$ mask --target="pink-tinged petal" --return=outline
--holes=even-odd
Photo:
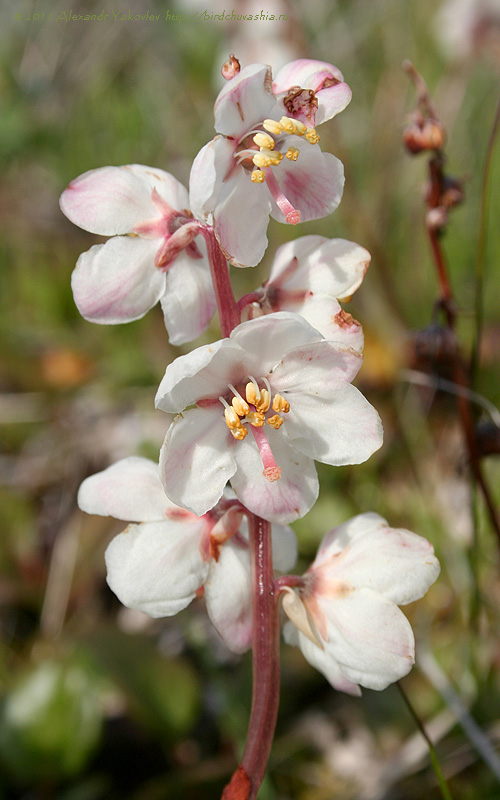
[[[318,102],[318,108],[316,112],[314,124],[318,125],[330,119],[344,109],[350,102],[352,94],[349,86],[344,82],[342,74],[338,68],[328,62],[306,59],[299,59],[286,65],[278,72],[273,81],[273,90],[276,95],[287,95],[292,88],[299,87],[306,89],[311,89],[315,92]],[[290,114],[289,110],[284,106],[285,113],[300,119],[300,115]]]
[[[124,605],[141,611],[153,617],[171,616],[182,610],[190,603],[205,580],[208,573],[208,566],[201,558],[199,546],[205,523],[202,519],[190,522],[168,520],[164,522],[154,522],[131,526],[112,540],[105,553],[107,572],[107,581],[110,587]]]
[[[272,90],[272,79],[270,67],[260,64],[253,64],[246,67],[222,88],[215,102],[214,111],[215,128],[218,133],[238,139],[269,115],[275,104],[275,100]]]
[[[329,397],[302,393],[285,393],[290,403],[290,411],[286,416],[286,432],[291,445],[309,457],[327,464],[338,466],[365,462],[382,445],[383,433],[379,415],[358,390],[350,384],[339,382],[336,388]]]
[[[325,88],[319,91],[317,96],[319,103],[316,115],[315,124],[319,125],[329,120],[345,109],[352,99],[352,92],[347,83],[343,82],[342,83]]]
[[[266,233],[272,206],[269,192],[264,184],[253,183],[248,173],[239,167],[234,174],[225,184],[214,213],[214,225],[217,238],[228,260],[235,266],[241,267],[258,265],[264,255],[268,242]]]
[[[328,402],[333,394],[337,392],[339,382],[350,382],[357,374],[362,364],[363,359],[360,353],[333,341],[325,341],[321,340],[302,346],[295,347],[284,353],[280,361],[272,371],[272,387],[281,394],[285,393],[290,402],[303,394],[310,395],[320,398],[320,402]]]
[[[238,444],[228,430],[221,407],[188,410],[174,419],[169,428],[160,453],[160,475],[167,496],[175,503],[200,516],[213,507],[221,497],[226,483],[233,475],[236,469],[233,444]]]
[[[364,341],[362,326],[348,313],[344,311],[333,297],[326,295],[314,295],[305,299],[302,303],[294,305],[292,310],[299,314],[320,332],[325,339],[336,343],[344,347],[353,349],[361,354],[363,349]]]
[[[348,299],[361,284],[371,259],[369,252],[358,244],[342,239],[329,239],[319,236],[310,235],[298,238],[280,247],[276,253],[267,285],[286,290],[307,290],[317,294],[328,294],[340,300]]]
[[[161,169],[136,164],[132,164],[127,167],[136,175],[145,181],[150,189],[150,195],[154,188],[163,200],[167,202],[169,206],[178,211],[189,208],[189,196],[186,187],[181,183],[171,174]]]
[[[86,172],[71,182],[61,196],[60,201],[61,210],[73,223],[84,229],[93,233],[108,236],[133,232],[134,226],[146,219],[159,216],[151,199],[151,188],[147,181],[131,167],[122,167],[106,167]]]
[[[251,374],[257,371],[256,379],[266,374],[278,363],[287,351],[300,345],[311,345],[321,338],[320,334],[299,315],[288,312],[277,312],[242,323],[231,332],[231,340],[247,352],[246,365]]]
[[[185,355],[179,357],[169,364],[157,392],[155,406],[165,411],[175,413],[204,398],[210,398],[224,421],[223,408],[217,397],[228,393],[228,383],[237,383],[247,375],[248,371],[243,362],[246,354],[236,343],[227,338],[198,348]]]
[[[277,73],[273,79],[273,91],[277,94],[285,93],[292,87],[296,87],[309,88],[316,92],[322,89],[325,81],[325,74],[340,82],[343,82],[343,76],[340,70],[332,64],[323,61],[311,59],[297,59],[283,66]]]
[[[206,329],[215,310],[216,303],[210,271],[206,258],[194,259],[186,253],[181,253],[167,273],[165,293],[161,301],[170,342],[176,346],[191,341],[196,338]],[[205,242],[200,242],[200,250],[206,253]]]
[[[352,518],[328,532],[323,539],[319,548],[314,562],[312,568],[316,568],[323,565],[325,561],[329,561],[334,557],[342,553],[346,548],[350,547],[355,543],[363,539],[372,532],[378,528],[387,524],[386,520],[380,515],[375,512],[368,512],[356,516]]]
[[[270,481],[264,477],[261,457],[250,430],[245,440],[237,442],[233,452],[237,465],[237,470],[231,479],[231,484],[239,500],[252,512],[274,523],[285,524],[304,516],[317,499],[319,488],[318,480],[314,462],[290,446],[283,434],[283,428],[277,431],[266,425],[265,431],[276,463],[281,469],[281,476],[278,480]]]
[[[165,274],[153,265],[158,243],[136,237],[122,236],[110,239],[104,245],[95,245],[79,257],[71,281],[75,303],[83,317],[89,321],[104,324],[115,324],[129,322],[140,318],[159,301],[165,290]]]
[[[378,592],[399,605],[404,605],[415,601],[423,596],[439,575],[440,567],[431,544],[424,538],[407,530],[393,529],[383,520],[367,530],[365,519],[357,517],[352,523],[358,522],[363,534],[355,539],[352,535],[341,556],[333,552],[329,560],[322,552],[320,570],[321,580],[326,579],[342,578],[355,588],[366,586]]]
[[[221,549],[218,562],[211,562],[208,576],[205,585],[205,596],[207,611],[212,622],[229,649],[236,653],[244,653],[252,644],[252,622],[251,583],[249,551],[229,541]]]
[[[294,208],[300,211],[300,221],[303,222],[323,217],[333,212],[339,204],[342,196],[344,183],[344,174],[342,162],[330,153],[322,153],[319,145],[312,145],[297,136],[288,136],[286,140],[286,148],[293,146],[301,152],[296,162],[284,159],[277,168],[271,168],[281,191]],[[273,201],[272,217],[281,222],[286,222],[285,216],[276,203]]]
[[[217,204],[225,179],[230,173],[232,169],[236,169],[233,155],[235,147],[235,143],[221,136],[217,136],[200,150],[193,162],[190,174],[189,189],[190,207],[196,217],[207,223]]]
[[[346,585],[340,587],[337,594],[328,599],[320,596],[319,604],[327,620],[327,639],[324,650],[338,662],[341,672],[348,680],[368,688],[380,690],[403,677],[409,672],[414,662],[414,639],[410,624],[395,603],[369,588],[351,589]]]
[[[301,633],[297,629],[291,622],[287,622],[283,629],[283,633],[284,639],[287,644],[299,647],[307,661],[315,668],[322,673],[332,686],[334,688],[354,696],[361,696],[361,691],[358,685],[346,679],[342,673],[336,660],[329,651],[322,650]]]
[[[158,465],[151,460],[139,457],[129,457],[123,459],[104,470],[85,479],[81,485],[78,494],[78,506],[87,513],[114,517],[118,519],[135,522],[160,521],[178,513],[184,516],[190,516],[186,511],[175,506],[166,496],[160,481]]]

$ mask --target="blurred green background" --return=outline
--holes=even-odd
[[[428,724],[454,799],[500,798],[500,681],[498,544],[469,477],[468,460],[453,395],[414,385],[406,370],[415,366],[414,336],[431,323],[438,290],[425,232],[422,196],[427,158],[407,156],[400,141],[405,118],[415,105],[415,93],[400,65],[408,57],[426,79],[448,134],[446,150],[450,172],[465,179],[465,202],[453,213],[444,242],[458,311],[457,333],[467,358],[474,340],[475,275],[483,167],[498,100],[500,53],[499,2],[414,0],[275,0],[267,2],[143,0],[118,6],[108,2],[24,2],[2,4],[0,34],[0,206],[2,213],[0,296],[2,344],[0,354],[0,800],[217,799],[245,743],[251,692],[250,656],[236,658],[225,649],[207,620],[202,600],[175,618],[157,621],[121,607],[106,585],[103,552],[121,524],[81,514],[75,501],[81,479],[122,457],[139,453],[156,459],[168,423],[164,414],[153,410],[153,396],[167,364],[182,351],[168,344],[159,307],[129,326],[103,327],[84,322],[73,305],[69,276],[79,254],[99,239],[72,226],[59,211],[58,196],[72,178],[96,166],[140,163],[163,168],[187,184],[192,158],[213,135],[212,108],[221,64],[232,51],[246,64],[259,59],[277,68],[291,58],[311,57],[336,63],[354,91],[351,106],[321,131],[322,147],[343,159],[347,177],[343,203],[332,217],[291,230],[271,221],[269,252],[261,268],[233,271],[237,296],[257,286],[266,275],[275,248],[292,236],[314,233],[355,240],[372,251],[373,261],[364,283],[346,309],[365,325],[365,363],[357,383],[383,417],[386,445],[363,466],[320,469],[322,491],[316,507],[298,524],[301,572],[311,560],[324,533],[354,513],[372,510],[431,539],[442,562],[442,576],[423,601],[408,609],[423,656],[403,685],[417,713]],[[390,800],[440,797],[426,747],[396,688],[354,699],[335,692],[293,649],[283,647],[281,717],[261,800]],[[499,407],[500,275],[500,154],[492,159],[490,208],[485,263],[485,325],[476,390]],[[230,12],[287,14],[286,22],[230,22],[204,19],[164,20],[170,14]],[[481,462],[496,502],[500,500],[499,456],[492,455]],[[64,14],[110,14],[101,21],[65,21]],[[451,685],[461,701],[467,729],[457,722]],[[123,19],[130,13],[160,16],[155,21]],[[219,337],[216,319],[200,343]]]

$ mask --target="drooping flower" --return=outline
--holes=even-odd
[[[390,528],[385,520],[376,513],[365,513],[352,519],[328,533],[322,542],[315,560],[303,577],[303,585],[298,589],[285,588],[283,606],[291,621],[285,625],[284,634],[286,642],[300,647],[306,659],[323,674],[335,688],[353,694],[361,694],[359,686],[381,690],[406,675],[413,665],[415,646],[413,633],[407,618],[398,608],[422,597],[439,575],[440,567],[430,543],[422,537],[405,530]]]
[[[217,98],[214,111],[217,136],[200,150],[194,161],[190,178],[190,197],[200,219],[212,220],[220,244],[230,262],[237,266],[254,266],[261,260],[267,245],[266,231],[270,215],[279,221],[293,224],[322,217],[332,212],[340,202],[344,180],[342,163],[330,153],[322,153],[318,143],[319,137],[301,102],[287,104],[287,68],[283,68],[277,85],[278,97],[274,94],[270,67],[260,64],[253,64],[243,69],[223,87]],[[320,91],[321,79],[313,81],[322,97],[317,100],[313,89],[307,90],[309,105],[315,99],[321,111],[321,121],[325,121],[347,104],[348,86],[335,103],[329,95],[338,85],[327,87],[326,69],[322,71],[324,88]],[[331,80],[336,81],[340,73],[330,64]],[[305,74],[304,68],[290,71],[294,77]],[[297,93],[297,86],[292,84],[288,88]],[[313,74],[320,75],[317,68],[312,66]]]
[[[289,242],[278,249],[273,262],[269,278],[255,293],[256,299],[248,308],[248,318],[252,319],[262,314],[284,310],[296,312],[302,316],[328,340],[339,341],[360,351],[363,347],[363,334],[361,326],[351,315],[342,309],[339,300],[348,300],[361,283],[371,260],[369,252],[358,244],[342,239],[328,239],[322,236],[308,235]]]
[[[206,328],[215,308],[215,299],[204,241],[194,242],[201,226],[190,211],[187,189],[170,174],[161,170],[135,164],[119,167],[105,167],[87,172],[72,181],[62,195],[60,201],[62,211],[69,219],[83,229],[96,234],[112,237],[106,243],[93,246],[80,256],[72,276],[72,285],[75,302],[85,319],[102,324],[124,323],[138,319],[157,303],[161,303],[170,340],[175,345],[193,340]]]
[[[173,502],[198,514],[203,514],[217,503],[228,480],[240,501],[252,512],[273,522],[286,523],[304,515],[317,499],[318,483],[314,459],[333,465],[361,463],[382,445],[382,430],[378,414],[351,382],[363,362],[360,353],[339,343],[328,342],[300,316],[289,312],[279,312],[242,323],[234,329],[229,337],[197,349],[170,364],[157,392],[156,405],[167,412],[183,411],[170,424],[160,456],[160,472],[165,491]]]
[[[185,608],[195,597],[204,594],[208,613],[213,624],[229,648],[235,652],[243,652],[250,647],[252,635],[251,583],[247,525],[241,505],[226,493],[218,505],[201,518],[171,503],[165,495],[159,477],[157,464],[144,458],[130,456],[85,480],[80,487],[78,501],[80,508],[88,513],[114,517],[131,522],[126,529],[112,540],[105,553],[108,584],[124,605],[155,617],[173,616]],[[275,567],[282,571],[293,568],[296,558],[296,538],[289,527],[272,526],[272,544]]]

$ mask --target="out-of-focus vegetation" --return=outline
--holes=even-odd
[[[365,364],[357,382],[384,418],[385,446],[367,464],[350,468],[320,468],[322,492],[316,507],[296,525],[303,568],[309,563],[324,532],[357,512],[372,510],[431,539],[442,563],[442,576],[425,599],[407,610],[421,645],[419,661],[403,687],[434,741],[455,800],[500,798],[500,762],[495,759],[500,739],[499,551],[479,494],[471,490],[467,455],[454,396],[408,381],[415,333],[430,324],[438,289],[423,223],[422,189],[426,158],[409,158],[401,144],[401,129],[415,94],[400,66],[409,57],[427,81],[448,133],[447,152],[449,171],[465,178],[466,200],[452,216],[444,242],[459,314],[457,332],[466,355],[474,340],[475,267],[483,164],[498,99],[500,22],[493,3],[446,3],[429,0],[317,0],[279,4],[289,20],[280,22],[165,21],[166,12],[194,14],[194,2],[146,0],[120,7],[120,13],[160,15],[158,20],[63,21],[60,14],[117,13],[110,2],[21,2],[3,4],[0,32],[0,205],[3,220],[1,245],[0,460],[0,800],[216,799],[232,771],[246,735],[251,687],[250,657],[234,658],[216,638],[200,600],[176,618],[156,621],[122,608],[105,584],[103,552],[120,524],[78,512],[75,495],[82,479],[121,457],[138,453],[156,458],[168,422],[163,413],[153,411],[154,394],[168,362],[180,352],[168,344],[159,307],[135,324],[105,328],[87,323],[76,313],[69,278],[78,255],[98,239],[73,227],[58,210],[58,194],[81,172],[108,164],[144,163],[167,169],[186,184],[192,158],[213,133],[212,111],[218,68],[228,53],[275,64],[302,55],[337,63],[354,91],[351,106],[321,133],[323,146],[344,160],[347,180],[343,203],[332,217],[291,230],[271,221],[269,250],[264,267],[233,274],[239,295],[261,282],[276,247],[292,235],[316,233],[353,239],[370,249],[374,260],[363,285],[346,308],[365,325]],[[372,800],[440,797],[426,747],[396,688],[354,699],[335,692],[293,649],[283,647],[281,717],[261,800]],[[500,240],[500,154],[492,160],[490,213],[486,254],[485,324],[476,390],[500,406]],[[500,506],[500,461],[493,454],[481,462],[496,502]],[[488,10],[479,26],[468,22],[468,7]],[[460,699],[466,727],[458,723],[450,685]],[[208,13],[220,13],[225,4],[212,0]],[[241,8],[241,0],[227,0],[226,9]],[[203,341],[219,336],[215,322]]]

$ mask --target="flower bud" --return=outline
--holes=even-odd
[[[225,80],[230,80],[236,76],[240,72],[241,68],[240,62],[238,60],[232,53],[228,59],[223,65],[221,69],[221,74]]]

